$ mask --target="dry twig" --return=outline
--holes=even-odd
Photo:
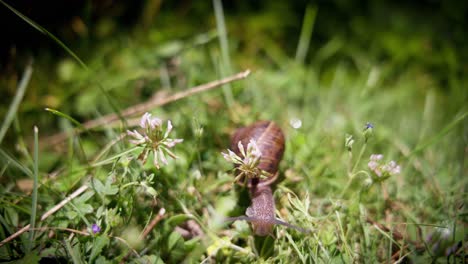
[[[166,211],[165,208],[161,208],[158,213],[152,220],[146,228],[145,228],[140,237],[143,239],[152,231],[159,221],[160,222],[163,218],[164,216]]]
[[[246,78],[250,74],[250,70],[247,70],[228,77],[191,88],[185,91],[179,92],[164,98],[158,99],[151,99],[145,102],[135,105],[123,110],[120,115],[123,117],[128,117],[144,113],[156,107],[162,106],[189,96],[210,90],[228,83]],[[53,146],[58,144],[67,139],[70,134],[81,133],[87,130],[95,128],[104,125],[108,125],[119,121],[119,116],[113,113],[90,121],[86,122],[81,126],[85,129],[75,129],[74,133],[62,132],[49,137],[45,139],[45,146]]]
[[[159,212],[158,213],[152,220],[146,228],[145,228],[140,236],[141,239],[144,239],[154,228],[164,217],[166,211],[165,208],[160,208]],[[122,264],[122,263],[126,263],[132,252],[130,250],[119,263]],[[134,254],[136,253],[134,252],[133,252]],[[137,256],[139,255],[137,254],[136,254]]]
[[[72,200],[81,194],[88,189],[88,185],[84,185],[79,188],[79,189],[75,190],[72,194],[63,200],[58,204],[52,208],[42,215],[40,221],[44,220],[56,212]],[[11,235],[7,238],[0,242],[0,247],[1,247],[12,240],[19,236],[25,232],[30,230],[30,226],[29,224],[24,227],[15,233]]]

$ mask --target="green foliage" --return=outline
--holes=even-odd
[[[337,0],[331,7],[346,14],[350,22],[340,28],[330,13],[330,6],[319,5],[300,8],[300,17],[294,11],[300,4],[271,3],[267,5],[234,4],[214,2],[193,4],[194,17],[182,18],[172,4],[166,4],[150,26],[151,11],[141,14],[145,30],[137,26],[131,32],[119,31],[109,16],[96,23],[100,29],[87,39],[89,47],[84,55],[77,42],[67,46],[42,26],[15,11],[17,15],[66,50],[68,57],[54,57],[48,49],[34,59],[32,79],[25,74],[14,95],[1,111],[5,116],[1,124],[0,167],[0,240],[6,239],[27,223],[35,227],[34,233],[25,233],[0,247],[0,260],[33,263],[41,260],[66,260],[70,262],[112,263],[116,262],[147,263],[211,262],[230,263],[314,263],[389,262],[405,259],[416,262],[464,260],[467,237],[464,228],[468,220],[464,203],[466,199],[467,90],[466,68],[459,56],[466,48],[440,38],[439,34],[445,27],[437,14],[434,28],[422,22],[417,9],[368,4],[367,13]],[[234,184],[234,173],[221,154],[229,145],[229,136],[236,128],[263,119],[274,120],[285,130],[286,152],[280,167],[280,178],[274,192],[278,218],[311,231],[307,233],[281,226],[275,227],[273,236],[255,237],[247,221],[225,222],[222,218],[243,215],[249,204],[248,191]],[[161,146],[154,142],[144,147],[152,149],[146,164],[141,157],[143,146],[130,143],[125,133],[138,123],[140,116],[91,128],[85,128],[86,121],[123,110],[150,99],[157,100],[200,84],[224,77],[247,68],[253,71],[248,78],[205,93],[191,96],[151,110],[154,115],[175,125],[170,138],[184,138],[183,142],[171,148],[177,159],[170,159],[158,169],[151,162]],[[90,187],[45,220],[40,217],[83,185]],[[64,131],[68,136],[62,145],[53,146],[47,136]],[[378,167],[369,166],[371,154],[383,154],[384,158]],[[31,146],[34,124],[40,128],[39,147]],[[401,166],[401,173],[390,173],[389,163],[391,159]],[[449,19],[459,19],[456,12],[447,15]],[[386,8],[390,19],[379,16]],[[378,168],[389,172],[378,175]]]

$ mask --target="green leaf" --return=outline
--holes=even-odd
[[[177,232],[172,232],[169,237],[168,242],[168,251],[171,251],[179,241],[183,240],[182,239],[181,235]]]
[[[102,251],[104,247],[108,246],[109,242],[109,238],[107,236],[103,235],[96,237],[96,239],[94,241],[92,250],[90,255],[89,262],[92,262]]]
[[[67,211],[65,214],[67,218],[71,220],[75,219],[78,215],[78,213],[74,211]]]
[[[105,191],[105,188],[103,184],[99,179],[95,178],[93,178],[92,181],[92,187],[94,187],[95,191],[100,194],[103,195]]]
[[[94,208],[90,205],[85,202],[90,199],[94,194],[94,192],[87,192],[83,194],[83,195],[76,199],[75,203],[74,204],[77,210],[83,214],[83,215],[86,214],[92,213],[94,210]]]
[[[185,214],[178,214],[180,215],[175,215],[171,217],[166,221],[166,225],[171,226],[175,226],[192,218]]]
[[[106,259],[105,257],[101,255],[101,256],[98,257],[94,263],[97,264],[110,264],[115,263],[111,261]]]
[[[21,259],[9,262],[6,263],[17,264],[32,264],[39,263],[39,262],[41,258],[36,252],[31,252],[27,254]]]
[[[149,263],[156,264],[164,264],[164,262],[159,256],[151,255],[146,255],[134,260],[133,259],[132,263],[145,264]]]
[[[113,184],[113,180],[111,176],[109,176],[106,181],[106,184],[104,190],[104,194],[107,195],[113,195],[117,194],[118,190],[118,187],[114,185],[111,184]]]
[[[173,232],[169,235],[168,242],[168,250],[170,253],[172,262],[180,262],[177,260],[180,260],[186,253],[186,251],[183,238],[182,237],[178,232]]]

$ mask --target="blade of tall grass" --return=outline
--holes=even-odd
[[[124,156],[129,153],[141,148],[137,146],[124,151],[111,157],[101,161],[95,162],[95,163],[90,165],[90,167],[97,167],[112,163],[117,159],[123,156]]]
[[[33,71],[32,64],[32,62],[31,62],[27,64],[27,65],[17,89],[15,96],[9,108],[6,116],[2,124],[2,126],[0,130],[0,146],[8,129],[12,122],[20,104],[24,95],[30,79]]]
[[[34,234],[35,234],[34,230],[36,222],[37,207],[38,195],[38,162],[39,164],[38,157],[38,129],[35,125],[34,130],[34,161],[33,176],[34,174],[33,182],[32,203],[31,207],[30,228],[29,235],[29,239],[26,250],[29,253],[34,246]]]
[[[84,131],[89,132],[81,123],[72,117],[64,113],[54,109],[46,108],[45,109],[45,110],[60,117],[62,117],[76,125],[78,127],[78,131]],[[77,137],[77,142],[79,149],[85,160],[88,164],[89,165],[88,159],[86,153],[79,137]],[[74,134],[76,130],[72,129],[69,129],[70,133],[73,134]]]
[[[62,117],[68,120],[74,124],[79,128],[85,130],[86,128],[78,121],[72,117],[58,110],[53,109],[49,108],[45,108],[45,110],[60,117]]]
[[[16,168],[20,170],[25,174],[32,178],[33,178],[33,172],[19,162],[13,157],[11,156],[1,148],[0,149],[0,157],[2,157],[1,161],[4,162],[9,163],[11,166]]]
[[[231,60],[229,54],[229,50],[224,16],[222,4],[220,0],[213,0],[213,4],[215,13],[216,21],[218,36],[220,42],[221,54],[222,62],[220,68],[221,76],[225,76],[231,74],[232,72]],[[228,107],[232,106],[233,102],[233,97],[230,83],[223,86],[223,93]]]
[[[299,39],[298,46],[296,52],[295,59],[297,63],[304,63],[309,47],[310,42],[313,31],[314,26],[317,12],[317,7],[313,7],[309,5],[306,10],[302,26],[301,34]]]
[[[457,116],[454,120],[448,124],[438,133],[434,136],[425,141],[414,149],[410,154],[410,156],[414,155],[423,150],[429,146],[436,143],[438,141],[444,136],[452,130],[465,119],[468,115],[468,111],[466,111],[461,114]]]

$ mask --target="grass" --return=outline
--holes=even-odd
[[[1,206],[0,211],[0,239],[4,240],[29,223],[31,229],[0,247],[0,259],[6,261],[65,260],[71,262],[132,262],[139,263],[220,262],[331,263],[412,261],[416,263],[466,261],[466,186],[467,84],[456,61],[448,75],[428,70],[426,60],[404,63],[423,56],[415,48],[404,52],[391,46],[404,43],[405,35],[392,28],[378,39],[388,39],[383,48],[362,49],[358,39],[348,41],[338,33],[322,43],[314,42],[314,35],[320,25],[320,7],[307,7],[299,35],[289,51],[268,34],[275,24],[281,24],[264,18],[275,14],[249,17],[244,32],[238,34],[229,15],[224,14],[220,1],[213,0],[212,27],[200,29],[181,25],[182,31],[191,33],[189,37],[175,39],[179,32],[168,25],[173,21],[162,14],[161,23],[167,27],[149,29],[146,33],[116,34],[105,41],[95,43],[88,60],[79,59],[69,48],[69,57],[53,63],[40,56],[35,60],[33,78],[24,78],[1,126],[6,133],[0,149]],[[255,237],[247,222],[223,223],[222,218],[244,215],[249,203],[248,191],[233,184],[234,170],[219,154],[229,146],[229,138],[235,129],[262,119],[275,120],[286,133],[286,153],[280,165],[280,178],[274,192],[278,217],[292,224],[312,230],[310,234],[279,226],[274,229],[273,237]],[[253,72],[246,78],[223,88],[189,96],[154,108],[150,112],[166,121],[170,119],[175,127],[169,137],[185,139],[171,150],[179,157],[158,170],[153,166],[151,153],[146,165],[137,160],[142,151],[120,135],[138,123],[138,114],[116,125],[106,124],[90,128],[83,135],[75,132],[87,121],[134,106],[152,97],[160,100],[191,87],[225,77],[248,68]],[[384,154],[383,161],[395,160],[401,167],[401,172],[384,180],[375,176],[368,166],[370,154]],[[62,144],[51,146],[47,136],[64,131],[69,135]],[[448,49],[439,61],[438,67],[458,51],[447,43]],[[34,136],[32,123],[42,131],[39,140],[31,140]],[[392,52],[388,59],[381,59],[380,52],[386,48]],[[49,32],[31,20],[23,18],[42,32]],[[365,126],[368,121],[375,125],[370,136]],[[100,227],[100,232],[93,231],[93,223]],[[38,142],[40,147],[30,147],[30,142]],[[418,40],[415,36],[410,42],[417,46]],[[454,254],[447,254],[449,248],[454,248]],[[66,45],[54,39],[60,47]]]

